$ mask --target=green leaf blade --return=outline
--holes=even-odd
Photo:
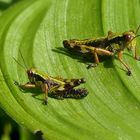
[[[134,0],[130,5],[128,1],[121,2],[102,0],[104,1],[78,1],[70,0],[72,1],[63,0],[59,2],[55,0],[51,2],[43,0],[39,1],[22,1],[5,11],[1,16],[0,25],[3,25],[0,31],[0,45],[1,49],[0,60],[1,61],[0,65],[1,69],[0,76],[0,104],[5,111],[19,123],[27,127],[32,131],[38,130],[42,131],[46,139],[54,139],[83,140],[88,139],[103,140],[139,139],[140,133],[140,126],[139,117],[140,119],[139,102],[140,98],[139,91],[140,84],[139,79],[139,63],[134,60],[126,51],[124,57],[125,61],[132,67],[133,75],[132,77],[128,77],[122,69],[124,69],[117,60],[109,60],[101,63],[96,69],[87,70],[85,64],[78,61],[82,58],[72,58],[64,52],[62,41],[65,39],[76,38],[81,39],[99,36],[103,36],[109,30],[120,32],[123,32],[131,27],[136,28],[139,8],[136,4],[138,4],[138,0]],[[37,98],[33,98],[31,92],[24,93],[17,88],[14,84],[14,80],[24,83],[28,81],[26,73],[13,59],[14,56],[22,65],[23,61],[19,53],[20,48],[28,67],[34,67],[48,73],[52,76],[60,76],[66,78],[85,78],[87,82],[82,86],[89,90],[89,95],[82,100],[66,99],[62,101],[50,98],[47,106],[41,105],[44,97],[43,94],[38,95]],[[135,12],[135,22],[129,17]],[[130,7],[133,11],[129,11],[128,7]],[[109,9],[106,8],[110,5]],[[135,10],[132,9],[136,6]]]

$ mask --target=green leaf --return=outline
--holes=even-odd
[[[0,21],[0,94],[0,105],[10,116],[20,124],[28,128],[32,131],[41,130],[45,139],[66,140],[134,140],[139,140],[140,134],[140,77],[139,73],[140,69],[140,62],[135,61],[132,56],[132,54],[124,53],[124,60],[128,63],[132,70],[133,76],[127,76],[122,65],[115,59],[104,61],[95,69],[87,70],[85,62],[78,62],[83,58],[79,57],[69,56],[63,49],[62,41],[65,39],[75,38],[80,39],[106,35],[108,30],[111,30],[115,32],[123,32],[132,29],[136,29],[139,24],[140,10],[139,0],[111,0],[87,0],[60,0],[62,1],[55,0],[51,1],[47,0],[25,0],[19,2],[6,10],[2,13]],[[27,83],[28,79],[25,71],[14,61],[13,57],[17,59],[22,65],[23,63],[19,53],[19,49],[20,49],[28,67],[34,67],[48,73],[52,76],[61,76],[65,78],[79,78],[84,77],[87,81],[85,85],[81,85],[89,90],[89,95],[85,98],[81,100],[69,99],[62,100],[62,101],[50,98],[47,106],[42,105],[43,94],[39,92],[34,94],[40,94],[35,98],[32,97],[32,91],[24,93],[25,92],[19,90],[14,84],[14,80],[18,81],[22,83]],[[139,47],[139,39],[137,39],[138,45]]]

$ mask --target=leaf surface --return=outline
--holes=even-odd
[[[24,125],[32,131],[41,130],[43,133],[44,138],[48,139],[63,140],[63,139],[70,140],[103,140],[138,140],[140,136],[140,90],[140,77],[139,73],[140,69],[140,62],[134,60],[131,53],[130,55],[126,50],[124,53],[124,60],[131,67],[133,75],[129,77],[125,74],[124,67],[119,63],[117,59],[113,59],[101,62],[99,66],[94,69],[86,70],[86,61],[80,62],[83,57],[68,54],[63,48],[62,41],[65,39],[70,39],[74,38],[81,39],[94,37],[105,36],[108,30],[112,30],[114,32],[123,32],[132,29],[136,30],[137,26],[139,25],[140,11],[139,0],[121,0],[115,1],[105,0],[99,1],[101,0],[76,0],[60,0],[62,1],[55,0],[51,1],[47,0],[29,0],[31,1],[25,0],[17,3],[3,12],[0,21],[0,94],[0,104],[7,113],[20,124]],[[89,95],[85,98],[81,100],[70,99],[60,100],[49,98],[49,102],[47,106],[42,105],[43,94],[39,93],[33,93],[35,94],[40,94],[35,98],[32,97],[33,91],[24,93],[25,92],[19,90],[14,84],[14,80],[18,81],[25,84],[28,80],[25,70],[20,67],[14,60],[13,57],[20,63],[23,65],[23,61],[19,53],[20,49],[28,67],[34,67],[47,73],[52,76],[60,76],[66,78],[85,78],[87,82],[80,87],[84,87],[89,90]],[[137,39],[137,46],[139,46],[139,39]]]

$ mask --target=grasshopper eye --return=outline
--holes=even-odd
[[[125,33],[124,38],[126,41],[131,41],[133,38],[134,37],[130,34],[126,34]]]
[[[33,71],[29,70],[27,70],[27,73],[29,77],[32,77],[34,75]]]

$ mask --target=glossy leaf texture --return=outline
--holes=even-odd
[[[69,39],[74,38],[81,39],[94,37],[105,36],[108,30],[112,30],[114,32],[123,32],[132,29],[136,30],[137,26],[139,25],[140,11],[140,5],[139,0],[87,0],[58,0],[35,0],[24,0],[15,4],[3,12],[0,19],[0,103],[1,106],[15,121],[33,131],[42,130],[44,139],[57,140],[86,140],[139,140],[140,136],[140,73],[140,62],[134,60],[132,53],[124,52],[124,59],[126,63],[128,63],[132,70],[132,76],[127,76],[123,66],[118,61],[115,57],[109,60],[101,62],[99,66],[93,69],[86,70],[86,61],[80,56],[68,54],[63,47],[62,41],[65,39]],[[24,92],[18,89],[14,84],[14,80],[24,83],[28,82],[26,71],[19,65],[15,62],[13,58],[17,59],[18,62],[23,65],[23,61],[20,55],[19,50],[21,51],[28,68],[34,67],[47,73],[52,76],[60,76],[64,78],[80,78],[84,77],[86,80],[86,84],[80,86],[85,88],[89,91],[89,95],[85,98],[81,100],[72,99],[58,100],[50,98],[47,106],[43,105],[42,103],[44,96],[40,91],[36,91]],[[140,45],[138,37],[137,39],[137,46]],[[36,94],[39,96],[33,97],[32,95]],[[140,49],[138,48],[139,53],[140,55]]]

